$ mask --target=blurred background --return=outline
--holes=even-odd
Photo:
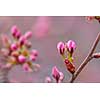
[[[14,17],[6,17],[2,16],[1,18],[0,16],[0,33],[6,34],[10,35],[10,30],[13,25],[17,25],[23,34],[27,31],[29,31],[29,30],[33,32],[33,37],[31,38],[32,44],[32,48],[37,49],[39,53],[39,55],[36,61],[36,63],[40,64],[41,68],[36,72],[31,73],[25,72],[23,70],[20,66],[13,68],[8,75],[9,79],[14,80],[18,82],[33,82],[38,83],[45,82],[45,77],[49,76],[52,77],[51,75],[52,67],[56,65],[60,71],[62,71],[65,75],[65,80],[63,81],[66,81],[70,79],[70,73],[67,71],[65,66],[58,52],[56,47],[58,42],[61,41],[65,42],[69,40],[70,39],[75,41],[77,45],[77,48],[75,52],[74,53],[74,57],[75,61],[74,62],[76,66],[77,67],[78,67],[87,55],[97,35],[100,30],[100,24],[96,21],[92,21],[90,22],[86,21],[85,17],[79,16],[67,16],[61,17],[63,16],[54,17],[42,16],[38,16],[32,17],[34,16],[28,17],[29,16],[22,17],[18,16]],[[89,63],[80,74],[75,81],[75,82],[79,83],[79,82],[83,83],[87,82],[100,82],[100,60],[95,59]],[[96,51],[99,52],[100,50],[100,43],[99,43],[97,48]]]

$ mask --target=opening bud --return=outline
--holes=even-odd
[[[53,77],[56,81],[58,84],[60,77],[60,71],[58,70],[56,66],[55,65],[52,69],[52,75]]]
[[[63,55],[65,50],[65,46],[63,42],[59,42],[57,45],[57,49],[60,54]]]
[[[72,54],[76,48],[76,45],[74,41],[70,40],[65,44],[68,51]]]

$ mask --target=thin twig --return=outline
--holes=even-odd
[[[100,32],[99,32],[96,39],[93,44],[91,49],[90,50],[90,51],[87,56],[81,64],[74,74],[70,81],[70,83],[73,83],[77,77],[86,65],[91,59],[92,61],[93,56],[92,56],[96,48],[98,43],[99,43],[100,37]]]

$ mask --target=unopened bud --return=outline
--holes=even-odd
[[[26,32],[25,35],[26,40],[27,39],[32,37],[32,32],[28,31],[30,32]]]
[[[22,55],[19,55],[18,58],[19,63],[24,63],[26,61],[26,57]]]
[[[63,42],[59,42],[57,45],[58,52],[62,55],[63,53],[64,55],[65,47],[65,46]]]
[[[60,77],[60,73],[56,66],[55,65],[52,69],[52,75],[53,77],[56,81],[58,84]]]
[[[72,54],[76,48],[76,45],[74,41],[70,40],[65,44],[68,51]]]

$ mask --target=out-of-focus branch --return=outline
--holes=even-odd
[[[84,60],[76,71],[73,75],[70,81],[70,83],[73,83],[83,69],[88,63],[90,60],[93,60],[91,59],[95,57],[92,56],[96,48],[98,43],[99,43],[100,37],[100,32],[99,32],[90,50],[90,51],[87,56]]]

